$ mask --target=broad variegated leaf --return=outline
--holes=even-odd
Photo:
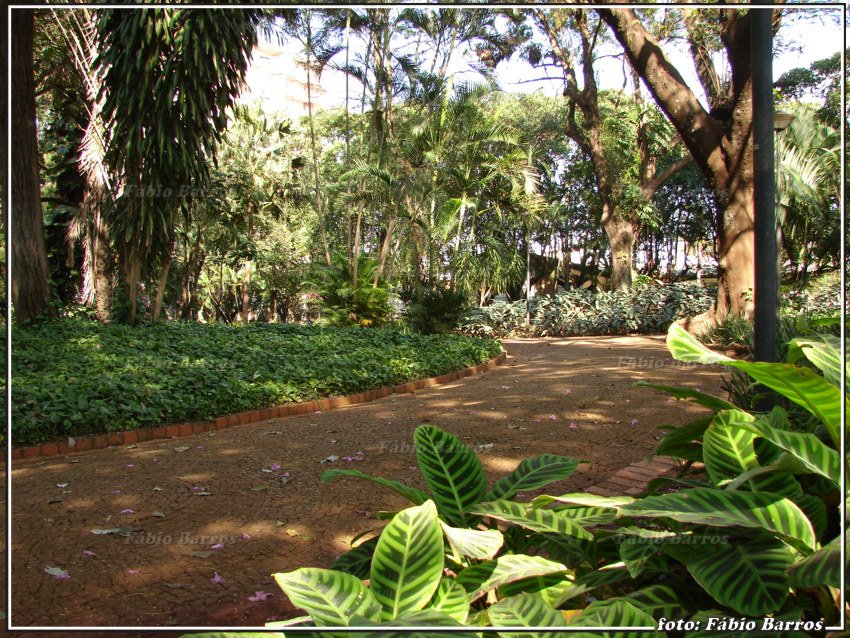
[[[474,452],[455,436],[430,425],[420,425],[414,432],[417,460],[424,479],[444,520],[452,525],[461,527],[469,525],[473,522],[466,513],[471,506],[481,501],[486,491],[486,479],[483,467]]]
[[[696,403],[713,411],[729,410],[738,408],[734,404],[709,394],[694,389],[657,384],[644,381],[639,381],[634,384],[637,386],[651,388],[669,394],[675,398],[680,399],[689,399]]]
[[[703,458],[702,446],[696,441],[701,440],[704,433],[714,416],[708,416],[699,418],[684,425],[670,430],[663,438],[655,450],[655,455],[701,462]]]
[[[316,568],[301,568],[291,572],[272,574],[276,581],[296,607],[303,609],[310,615],[317,626],[348,626],[352,617],[357,616],[365,617],[377,621],[381,616],[381,606],[376,598],[357,577],[341,572]]]
[[[427,608],[447,615],[462,624],[466,622],[470,609],[470,599],[465,589],[453,579],[443,578],[440,582],[439,586],[432,600]]]
[[[381,616],[384,620],[391,620],[405,613],[422,610],[432,598],[441,580],[444,561],[442,535],[434,502],[429,500],[422,505],[406,509],[398,513],[384,529],[375,548],[370,571],[370,590],[382,607]]]
[[[689,615],[695,609],[699,608],[700,601],[695,600],[694,591],[666,584],[656,584],[625,594],[622,598],[631,604],[640,609],[654,618],[683,618]]]
[[[623,599],[614,599],[607,601],[599,601],[591,603],[580,613],[570,618],[568,622],[568,627],[638,627],[646,629],[641,632],[616,632],[617,638],[644,638],[648,636],[655,636],[660,637],[664,635],[654,630],[658,624],[652,617],[629,602]],[[582,632],[568,635],[577,637],[588,638],[600,635]]]
[[[329,482],[341,477],[351,477],[363,479],[377,484],[390,490],[417,505],[420,505],[432,497],[425,492],[416,488],[408,486],[398,481],[391,479],[387,479],[366,474],[356,469],[331,469],[323,472],[321,476],[322,482]]]
[[[705,488],[693,488],[674,493],[652,496],[638,500],[621,508],[621,516],[654,517],[665,517],[684,522],[723,527],[730,526],[741,526],[765,530],[779,535],[806,553],[812,551],[816,544],[814,532],[811,524],[798,506],[788,499],[771,493],[731,491]]]
[[[674,323],[668,331],[667,344],[672,355],[678,360],[703,363],[716,363],[740,369],[748,374],[756,381],[783,395],[815,415],[824,425],[835,447],[840,447],[841,409],[841,393],[839,388],[809,369],[788,364],[735,360],[713,352],[701,344],[680,326]]]
[[[490,606],[489,613],[490,621],[494,627],[524,628],[529,627],[565,627],[566,623],[561,613],[552,607],[538,595],[526,593],[502,599]],[[506,638],[514,638],[531,637],[548,638],[552,636],[552,632],[523,632],[499,631],[499,636]]]
[[[760,538],[746,542],[713,544],[709,543],[691,545],[687,547],[674,545],[666,546],[664,551],[683,563],[694,578],[715,600],[741,614],[748,616],[762,616],[781,607],[789,592],[789,583],[785,573],[793,560],[792,552],[780,540],[771,538]]]
[[[576,539],[592,540],[592,535],[572,518],[554,510],[529,507],[524,504],[503,500],[499,500],[477,504],[468,511],[473,513],[514,524],[542,533],[552,533]]]
[[[830,334],[821,334],[808,337],[798,337],[791,340],[788,347],[787,359],[788,363],[794,363],[804,356],[823,373],[825,380],[837,387],[841,386],[842,367],[841,360],[841,342],[839,338]],[[850,368],[845,368],[849,373]]]
[[[557,481],[568,478],[576,469],[581,462],[576,459],[554,454],[544,454],[523,460],[514,471],[498,480],[486,496],[486,500],[511,499],[516,493],[536,489]]]
[[[334,560],[330,568],[336,570],[348,573],[361,579],[365,579],[369,578],[370,568],[373,554],[378,542],[379,537],[374,537],[363,542]]]
[[[494,560],[484,562],[467,567],[458,574],[457,580],[466,590],[473,601],[485,594],[489,591],[507,583],[536,576],[558,573],[571,573],[565,565],[537,556],[519,555],[504,555]]]
[[[441,527],[452,551],[459,557],[464,557],[477,560],[485,560],[493,558],[505,542],[502,533],[498,530],[483,530],[453,527],[441,522]]]
[[[755,435],[763,438],[792,455],[797,460],[810,471],[821,475],[833,482],[837,487],[840,483],[840,458],[837,451],[824,444],[813,434],[780,430],[773,428],[763,419],[739,423],[740,427]]]
[[[573,493],[558,496],[544,495],[539,496],[532,500],[532,506],[536,508],[541,508],[554,503],[560,503],[570,505],[611,508],[616,510],[634,501],[633,497],[626,496],[606,497],[601,496],[590,493]]]
[[[841,550],[840,543],[841,537],[838,537],[819,550],[790,566],[786,572],[791,585],[800,588],[816,588],[826,585],[837,588],[841,588]]]

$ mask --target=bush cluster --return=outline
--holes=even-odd
[[[716,290],[691,283],[677,283],[668,285],[654,285],[634,287],[630,290],[609,292],[592,292],[585,290],[572,290],[552,296],[532,299],[530,325],[526,326],[526,301],[518,301],[510,303],[498,302],[487,307],[470,310],[460,321],[460,331],[469,335],[497,337],[510,336],[530,337],[608,335],[635,333],[661,333],[677,319],[701,314],[710,308],[716,296]]]
[[[351,393],[441,374],[484,362],[501,351],[498,342],[455,335],[416,335],[385,329],[341,328],[335,329],[287,324],[232,325],[165,322],[145,326],[107,325],[67,317],[22,330],[13,329],[12,404],[13,444],[34,444],[74,436],[152,426],[162,423],[209,419],[222,414]]]

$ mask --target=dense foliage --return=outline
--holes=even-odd
[[[768,413],[749,413],[724,400],[695,390],[643,384],[705,407],[710,413],[667,433],[656,453],[700,464],[684,475],[654,479],[641,497],[603,497],[584,492],[537,496],[530,504],[513,499],[514,495],[569,478],[579,462],[552,454],[528,459],[488,488],[483,465],[472,450],[453,435],[426,424],[414,432],[415,451],[428,493],[384,477],[369,476],[354,470],[326,471],[324,480],[347,476],[370,480],[399,494],[415,505],[396,513],[386,527],[336,560],[331,569],[303,568],[274,576],[291,601],[310,615],[268,626],[468,626],[470,636],[482,635],[476,627],[520,627],[657,626],[661,618],[689,619],[708,630],[710,617],[757,618],[756,625],[804,635],[839,622],[838,589],[841,580],[839,519],[841,371],[835,341],[797,338],[791,345],[795,360],[807,359],[812,368],[786,364],[754,364],[711,352],[674,324],[666,341],[673,357],[683,362],[724,365],[742,371],[806,409],[801,419],[776,406]]]
[[[566,291],[551,297],[533,298],[530,304],[530,324],[526,325],[526,301],[495,303],[487,307],[471,309],[460,322],[461,331],[468,334],[497,337],[515,335],[534,337],[545,336],[576,336],[663,332],[674,320],[697,315],[707,310],[713,301],[715,291],[690,283],[662,286],[652,285],[635,287],[629,290],[608,292],[593,292],[582,289]]]
[[[393,330],[352,328],[328,329],[287,324],[254,324],[243,326],[173,322],[134,327],[65,319],[42,326],[12,332],[15,362],[12,380],[14,445],[51,441],[69,436],[130,429],[164,423],[213,418],[217,415],[328,396],[342,395],[445,373],[483,362],[501,351],[498,342],[451,335],[407,335]]]

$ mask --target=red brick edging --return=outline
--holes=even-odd
[[[404,394],[428,387],[449,383],[458,379],[485,372],[501,364],[508,354],[504,351],[492,359],[484,363],[458,371],[394,386],[374,389],[350,395],[282,405],[274,407],[220,416],[213,421],[193,422],[76,438],[73,447],[67,441],[11,449],[12,461],[31,458],[52,456],[105,448],[110,446],[127,445],[145,441],[191,435],[271,419],[327,410],[371,401],[394,394]]]

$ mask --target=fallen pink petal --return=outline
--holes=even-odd
[[[127,573],[131,575],[135,575],[140,573],[140,570],[134,569],[129,569],[128,568]]]
[[[199,486],[193,486],[192,489],[192,491],[205,491],[206,489],[205,487]]]
[[[243,533],[241,537],[241,539],[247,541],[247,540],[251,540],[251,535],[247,533]]]
[[[271,465],[269,469],[272,471],[277,471],[281,469],[281,465],[277,463],[275,463]]]
[[[553,414],[548,417],[550,421],[551,420],[557,420],[558,417],[557,416]]]
[[[93,552],[89,550],[83,550],[82,555],[86,557],[93,556],[97,555]]]
[[[273,595],[269,592],[261,591],[256,591],[254,595],[248,597],[248,600],[252,602],[258,602],[266,600]]]
[[[113,494],[117,494],[121,493],[121,490],[112,490],[111,493]]]
[[[212,549],[220,549],[224,548],[224,544],[220,543],[218,543],[211,546]]]
[[[630,425],[634,426],[638,425],[639,421],[638,419],[633,419],[630,421]]]
[[[216,584],[225,584],[225,580],[216,572],[214,572],[214,576],[210,579],[210,582]]]
[[[666,403],[671,404],[675,403],[676,401],[675,399],[671,398],[670,398],[666,400]]]
[[[134,512],[134,510],[127,508],[120,511],[121,514],[133,514]]]
[[[572,422],[569,424],[569,428],[572,429],[578,429],[579,427],[576,422]]]
[[[564,394],[568,395],[572,394],[572,390],[570,389],[566,389],[565,391],[564,389]]]
[[[127,464],[126,467],[131,468],[135,467],[135,465],[133,464]]]

